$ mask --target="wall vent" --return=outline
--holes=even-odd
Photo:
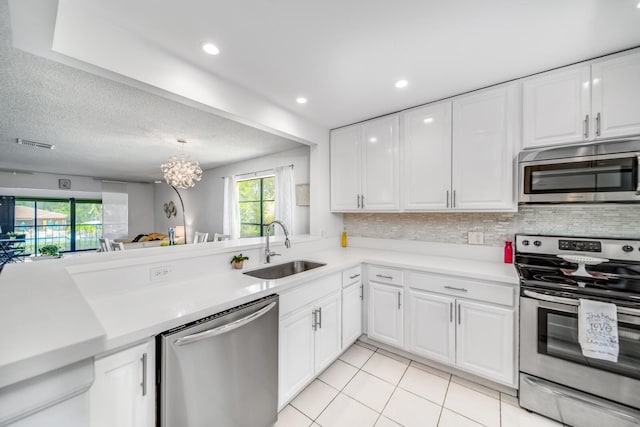
[[[16,143],[20,145],[37,148],[53,150],[55,147],[55,145],[51,144],[44,143],[27,140],[19,138],[17,138]]]

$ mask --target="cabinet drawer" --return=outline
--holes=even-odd
[[[305,284],[301,284],[287,291],[280,293],[279,304],[279,310],[280,318],[316,300],[332,293],[340,291],[341,287],[340,274],[334,274],[313,281]]]
[[[393,284],[398,285],[402,285],[402,271],[388,268],[369,265],[368,268],[368,280],[383,283]]]
[[[361,281],[361,266],[359,265],[349,269],[342,272],[342,287],[344,288],[354,283]]]
[[[515,295],[516,287],[509,285],[502,285],[477,281],[450,276],[412,272],[407,272],[405,279],[406,285],[412,288],[434,292],[454,296],[460,298],[464,298],[482,301],[508,306],[513,306],[515,301]]]

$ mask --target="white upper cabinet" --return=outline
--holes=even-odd
[[[590,112],[590,65],[585,65],[565,70],[556,71],[524,81],[523,86],[523,148],[532,148],[561,143],[579,142],[589,138]]]
[[[453,110],[452,201],[452,208],[464,210],[507,210],[516,208],[515,191],[513,175],[515,162],[516,130],[516,111],[517,91],[516,84],[508,84],[453,100]]]
[[[359,198],[361,193],[360,184],[361,140],[361,130],[359,126],[353,126],[344,128],[331,132],[331,207],[333,211],[354,211],[360,209],[359,202]]]
[[[622,54],[581,65],[553,71],[523,81],[523,148],[532,148],[617,137],[640,135],[640,52]]]
[[[399,161],[398,115],[393,115],[363,123],[363,157],[362,192],[361,205],[363,209],[368,211],[389,210],[399,210]]]
[[[449,208],[450,203],[451,161],[451,100],[402,112],[401,121],[402,134],[401,138],[402,176],[402,208],[408,210],[417,210],[444,209]]]
[[[399,160],[398,115],[387,116],[364,123],[336,130],[331,133],[331,205],[332,211],[342,212],[347,211],[393,211],[399,209]]]
[[[596,138],[602,138],[617,137],[640,134],[640,52],[595,62],[592,66],[592,107],[594,134]]]

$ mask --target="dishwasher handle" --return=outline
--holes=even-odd
[[[188,344],[219,335],[232,331],[249,323],[261,317],[271,310],[277,305],[277,301],[275,301],[261,309],[245,317],[221,326],[191,335],[188,335],[175,341],[174,344],[179,346]]]

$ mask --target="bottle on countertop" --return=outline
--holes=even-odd
[[[512,264],[513,262],[513,252],[512,243],[511,241],[507,241],[505,242],[504,253],[504,263]]]
[[[343,248],[347,247],[347,234],[346,229],[342,232],[341,241],[341,245]]]

